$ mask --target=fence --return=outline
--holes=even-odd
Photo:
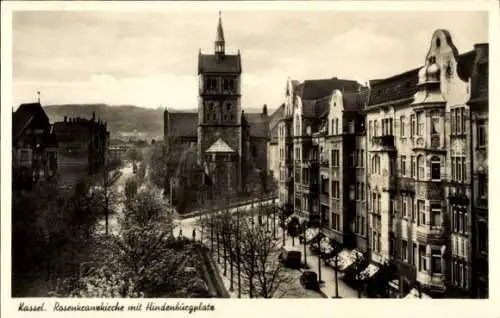
[[[218,211],[224,209],[234,208],[249,205],[253,203],[254,205],[256,204],[268,202],[272,200],[277,200],[277,197],[273,196],[269,196],[264,198],[259,198],[247,200],[240,201],[232,203],[227,204],[229,205],[220,206],[214,205],[209,209],[211,210],[199,210],[188,213],[178,215],[182,219],[194,217],[207,213],[207,211],[211,211],[213,212]]]

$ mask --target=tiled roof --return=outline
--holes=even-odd
[[[417,90],[418,78],[418,73],[422,66],[385,79],[369,81],[371,87],[368,102],[368,106],[373,106],[388,102],[410,98],[412,98]],[[457,70],[461,79],[466,80],[471,76],[475,55],[474,50],[460,55],[457,54],[458,63]]]
[[[343,104],[344,110],[349,111],[359,111],[363,109],[366,103],[368,96],[368,89],[364,89],[359,92],[345,92],[343,95]]]
[[[206,152],[211,153],[217,153],[221,152],[228,153],[235,152],[223,139],[219,138],[220,139],[217,139],[215,143],[210,146],[206,151]]]
[[[264,138],[267,137],[268,125],[268,116],[264,115],[261,113],[244,113],[244,115],[246,122],[249,127],[250,132],[250,136],[255,137],[260,137]]]
[[[40,103],[29,103],[25,104],[21,104],[18,109],[14,112],[12,120],[12,134],[13,140],[17,139],[23,132],[32,120],[36,115],[40,115],[44,117],[48,123],[48,118]]]
[[[300,97],[304,100],[313,100],[327,96],[330,96],[334,89],[338,89],[342,91],[357,91],[361,85],[356,81],[334,78],[331,79],[305,80],[298,88],[298,93]]]
[[[223,55],[221,59],[215,55],[210,55],[200,54],[198,64],[198,73],[241,73],[241,62],[240,55]]]
[[[167,126],[169,135],[174,137],[197,137],[198,117],[198,113],[182,112],[168,112],[168,122]]]
[[[269,119],[269,129],[271,137],[272,138],[278,138],[278,125],[279,121],[283,118],[284,115],[285,105],[283,104],[274,111],[271,115]]]
[[[376,105],[390,101],[398,100],[413,97],[413,96],[417,90],[418,76],[420,67],[385,79],[372,84],[368,102],[368,106]]]

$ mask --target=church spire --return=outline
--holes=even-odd
[[[218,23],[217,32],[215,43],[215,53],[218,55],[224,55],[225,53],[225,43],[223,30],[222,25],[221,13],[219,10],[219,19]]]

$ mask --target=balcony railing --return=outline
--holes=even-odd
[[[415,193],[415,184],[413,179],[411,178],[401,177],[403,178],[399,178],[399,190],[400,192],[411,193]]]
[[[384,135],[386,136],[382,136],[372,137],[372,145],[375,151],[377,150],[380,151],[391,151],[395,150],[394,136],[390,135]]]
[[[444,244],[446,239],[445,234],[444,228],[442,226],[438,227],[432,227],[427,225],[423,226],[422,225],[417,227],[416,236],[417,241],[421,244],[440,245]]]

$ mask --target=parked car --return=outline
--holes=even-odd
[[[280,254],[279,257],[280,262],[286,266],[286,267],[296,269],[300,269],[301,265],[301,252],[299,251],[288,251],[283,249]]]
[[[302,286],[307,289],[318,290],[319,290],[319,286],[317,274],[315,272],[311,271],[304,271],[300,277],[300,282]]]

